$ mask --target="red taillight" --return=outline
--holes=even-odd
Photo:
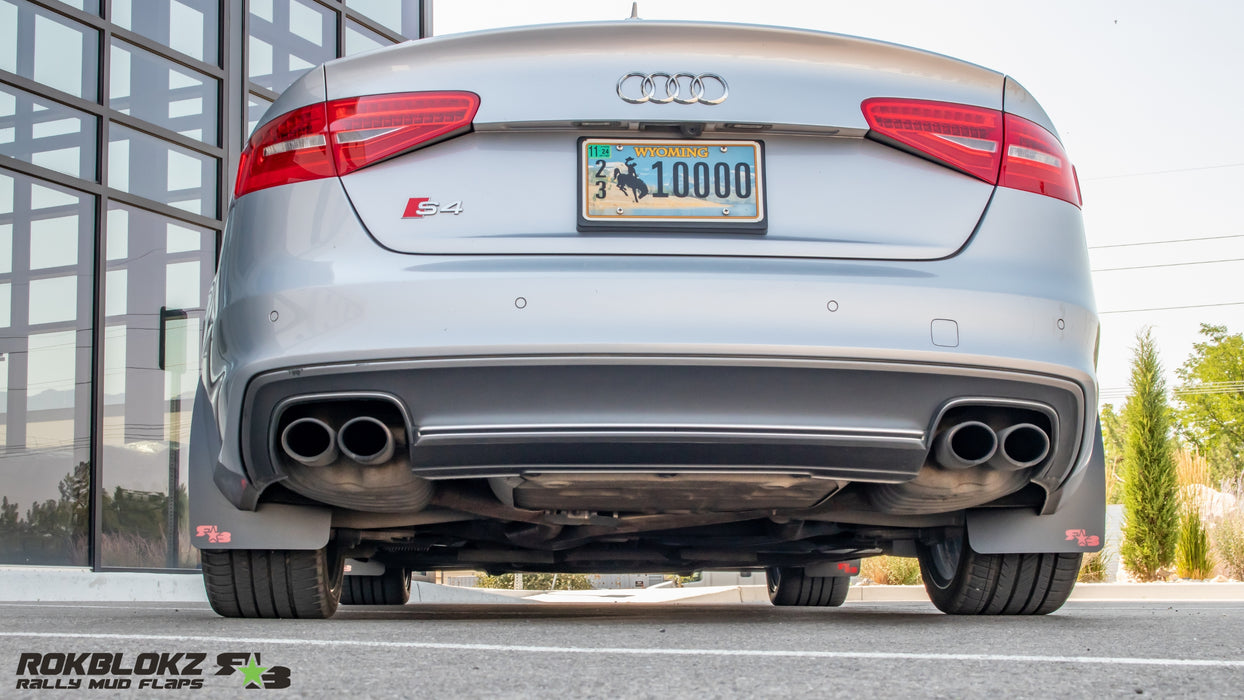
[[[452,133],[470,125],[479,106],[479,97],[473,93],[457,92],[431,92],[366,97],[338,100],[328,104],[328,117],[339,174],[343,175],[419,145]]]
[[[349,98],[309,106],[281,115],[256,131],[241,155],[235,191],[237,197],[253,191],[279,185],[345,174],[470,127],[479,106],[479,96],[466,92],[422,92]]]
[[[1002,140],[1002,114],[994,110],[934,101],[876,98],[863,101],[862,108],[872,132],[894,140],[930,157],[988,182],[996,183],[1000,158],[1000,144]]]
[[[1081,201],[1074,169],[1060,143],[1050,132],[1037,124],[1012,114],[1005,114],[1006,151],[998,184],[1005,187],[1043,194],[1063,200],[1079,206]]]
[[[862,110],[873,134],[900,144],[991,184],[1052,196],[1079,206],[1081,202],[1074,170],[1058,140],[1040,125],[1012,114],[986,108],[934,101],[887,98],[873,98],[862,102]]]
[[[253,134],[241,156],[235,188],[235,197],[249,192],[274,186],[332,176],[336,174],[327,146],[325,105],[320,103],[295,110],[270,121]]]

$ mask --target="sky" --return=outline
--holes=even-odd
[[[1238,137],[1244,122],[1244,42],[1238,38],[1244,23],[1244,2],[1192,0],[1182,2],[1059,0],[1030,3],[966,0],[949,3],[924,0],[889,0],[883,3],[776,0],[642,0],[638,15],[644,19],[726,21],[806,28],[879,39],[949,55],[1007,73],[1024,85],[1045,106],[1078,170],[1084,201],[1083,212],[1103,333],[1098,374],[1103,401],[1121,404],[1127,393],[1131,355],[1137,332],[1150,327],[1172,387],[1176,381],[1173,371],[1189,357],[1201,323],[1226,325],[1231,332],[1244,332],[1244,140]],[[623,19],[630,15],[631,0],[435,0],[433,28],[440,35],[497,27],[561,22]]]

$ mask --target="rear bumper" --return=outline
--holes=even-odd
[[[896,483],[914,478],[928,455],[932,430],[944,412],[966,402],[1043,408],[1054,417],[1052,457],[1034,481],[1054,491],[1076,462],[1082,437],[1083,395],[1075,383],[1042,375],[950,366],[786,358],[566,355],[552,356],[450,358],[308,366],[266,373],[252,381],[243,410],[242,457],[253,483],[260,488],[283,477],[274,426],[290,402],[382,397],[398,405],[406,423],[413,474],[425,478],[488,477],[564,471],[737,471],[805,474],[824,479]]]
[[[814,259],[604,256],[422,256],[394,253],[376,245],[359,223],[335,179],[254,192],[234,205],[207,327],[203,378],[221,437],[220,468],[249,478],[256,489],[280,477],[265,458],[274,410],[287,397],[316,392],[373,391],[392,393],[410,411],[412,433],[427,441],[411,457],[431,478],[491,473],[499,460],[476,446],[534,443],[533,432],[584,446],[624,442],[665,445],[758,444],[837,449],[869,444],[870,459],[832,462],[820,475],[851,480],[902,481],[919,469],[938,410],[959,397],[1011,398],[1045,404],[1058,414],[1060,454],[1037,479],[1052,495],[1085,462],[1097,393],[1092,364],[1097,327],[1078,211],[1063,202],[1001,189],[970,244],[955,257],[930,261],[869,261]],[[598,450],[588,463],[610,464],[609,452]],[[535,450],[523,460],[548,465],[548,457]],[[708,467],[742,460],[709,456]],[[792,456],[783,467],[816,467]],[[453,469],[437,473],[435,465],[446,460]]]

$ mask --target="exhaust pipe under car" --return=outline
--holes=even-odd
[[[938,464],[947,469],[957,470],[966,469],[985,463],[995,456],[999,444],[998,435],[985,423],[977,421],[967,421],[953,425],[937,435],[934,445],[934,459]]]
[[[369,416],[359,416],[348,421],[342,426],[338,434],[338,440],[341,451],[346,457],[362,465],[378,465],[389,461],[395,453],[395,440],[392,430],[379,419]]]
[[[337,435],[328,424],[317,418],[305,417],[292,421],[281,434],[281,446],[287,456],[304,465],[312,467],[328,466],[338,458]]]
[[[1037,426],[1030,423],[1019,423],[997,432],[998,451],[989,466],[1001,470],[1017,470],[1027,468],[1038,464],[1048,456],[1051,446],[1049,436]]]

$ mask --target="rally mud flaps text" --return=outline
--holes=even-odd
[[[60,652],[32,653],[19,654],[15,688],[31,690],[48,689],[98,689],[107,690],[130,689],[202,689],[205,685],[205,676],[229,676],[241,672],[243,688],[280,689],[290,687],[290,668],[282,666],[263,666],[259,652],[227,652],[216,655],[214,668],[208,661],[208,654],[197,652],[150,652],[134,655],[118,652]]]

